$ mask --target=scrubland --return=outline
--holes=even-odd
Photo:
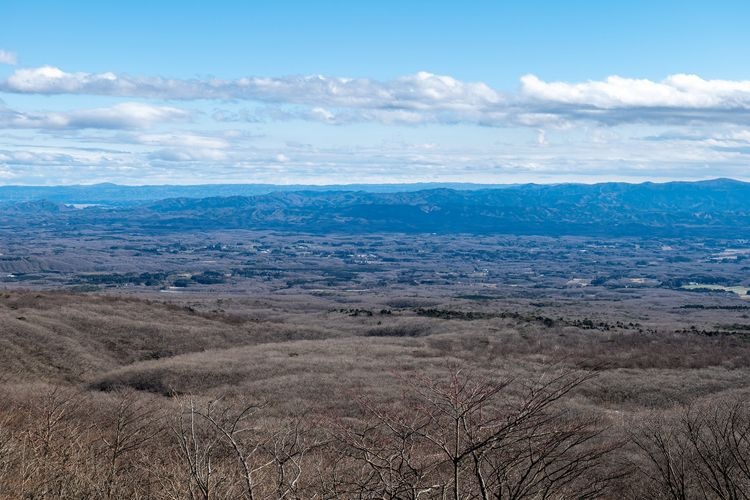
[[[647,300],[599,301],[596,308],[559,296],[545,305],[524,299],[470,300],[424,295],[359,294],[354,295],[192,296],[78,294],[28,290],[0,294],[0,490],[5,498],[741,498],[750,493],[750,406],[745,402],[750,388],[750,337],[738,326],[745,323],[744,302],[729,297],[705,298],[703,307],[695,307],[695,295],[661,292]]]

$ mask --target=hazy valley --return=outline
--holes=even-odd
[[[261,498],[448,497],[454,494],[450,457],[436,444],[449,437],[450,412],[464,407],[462,442],[477,448],[456,462],[462,498],[476,498],[484,488],[522,498],[555,497],[672,497],[660,467],[680,450],[687,495],[712,484],[703,474],[725,462],[696,462],[693,457],[720,451],[690,434],[698,425],[702,436],[724,439],[712,422],[746,418],[748,409],[742,402],[750,389],[750,240],[746,239],[746,184],[717,180],[700,184],[521,187],[369,193],[362,191],[283,192],[245,197],[172,198],[127,204],[94,198],[6,200],[0,211],[0,366],[0,481],[31,496],[198,497],[225,498],[253,492]],[[734,464],[721,488],[744,491],[748,477]],[[738,441],[731,450],[745,457],[748,441]],[[254,426],[251,434],[234,434],[239,423]]]

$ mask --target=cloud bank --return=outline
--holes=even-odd
[[[419,109],[437,108],[457,110],[494,105],[502,101],[502,95],[485,84],[462,82],[451,77],[422,72],[387,82],[364,79],[329,77],[319,75],[275,78],[248,77],[234,80],[213,79],[168,79],[157,77],[136,77],[111,73],[69,73],[55,67],[19,68],[0,84],[0,91],[15,93],[44,94],[82,94],[184,100],[208,99],[217,100],[243,100],[355,108],[380,108]]]
[[[499,90],[484,82],[468,82],[449,76],[423,72],[388,80],[318,76],[173,79],[112,73],[67,72],[52,66],[32,68],[8,68],[0,82],[0,94],[10,102],[19,95],[78,95],[103,104],[98,107],[60,111],[33,111],[13,109],[0,102],[0,182],[61,183],[98,181],[163,183],[183,179],[193,182],[299,182],[328,183],[349,179],[356,182],[443,181],[512,182],[608,179],[693,179],[720,176],[750,179],[747,169],[750,159],[750,81],[708,79],[682,73],[657,80],[616,77],[579,82],[548,81],[534,75],[523,76],[515,89]],[[382,126],[332,131],[319,125],[377,124]],[[32,98],[16,99],[21,102],[35,102]]]
[[[490,126],[563,126],[578,121],[587,121],[610,125],[625,123],[699,123],[704,122],[747,123],[750,119],[750,81],[710,80],[687,74],[672,75],[660,81],[612,76],[604,80],[578,83],[545,81],[534,75],[523,76],[517,91],[508,93],[495,89],[483,82],[465,82],[452,77],[423,72],[386,81],[325,76],[251,77],[236,79],[175,79],[107,73],[66,72],[53,66],[18,69],[0,83],[0,91],[8,93],[37,94],[74,94],[177,100],[250,101],[263,105],[239,110],[218,110],[215,116],[219,121],[257,121],[303,120],[335,124],[370,122],[389,124],[466,123]]]

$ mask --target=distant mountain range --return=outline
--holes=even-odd
[[[509,185],[474,184],[468,183],[426,183],[404,184],[359,184],[318,186],[314,185],[233,184],[177,185],[161,185],[127,186],[108,183],[89,185],[47,186],[0,186],[0,202],[17,201],[17,202],[43,200],[67,204],[93,204],[113,206],[130,206],[163,199],[183,197],[192,198],[242,196],[255,196],[277,192],[316,191],[360,191],[376,193],[409,192],[441,188],[459,190],[467,190],[489,188],[503,188]]]
[[[9,187],[0,189],[0,223],[4,226],[43,224],[47,228],[101,227],[119,231],[155,232],[246,228],[316,233],[413,232],[618,236],[706,236],[724,238],[750,238],[750,184],[727,179],[716,179],[711,181],[631,184],[623,183],[537,185],[533,184],[492,187],[465,185],[427,189],[422,185],[336,186],[295,189],[277,186],[161,186],[131,187],[108,185],[45,188]],[[262,193],[251,195],[227,195],[233,192],[250,192],[255,189]],[[69,203],[103,205],[74,209]],[[189,196],[210,192],[212,196]],[[133,194],[133,199],[125,199],[126,192]],[[178,197],[168,196],[175,193],[183,193]]]

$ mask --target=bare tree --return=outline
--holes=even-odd
[[[89,449],[87,429],[82,427],[71,415],[82,400],[81,395],[72,390],[55,386],[45,391],[37,404],[29,407],[26,413],[27,424],[22,443],[24,450],[21,460],[19,473],[21,478],[20,487],[24,495],[44,498],[51,497],[64,497],[77,490],[87,491],[91,480],[82,463],[87,457]]]
[[[443,378],[412,377],[404,381],[402,398],[378,402],[363,395],[358,399],[361,412],[344,416],[309,414],[294,417],[266,414],[267,403],[248,403],[222,398],[209,401],[183,396],[173,399],[175,414],[162,421],[162,402],[133,391],[98,396],[82,406],[81,392],[51,389],[23,412],[15,412],[12,419],[0,417],[0,480],[3,488],[27,498],[190,498],[195,500],[276,498],[280,500],[308,498],[469,499],[591,498],[608,495],[610,483],[619,476],[608,467],[610,456],[619,443],[602,433],[607,427],[563,400],[591,377],[590,373],[555,369],[530,382],[478,377],[467,370],[451,369]],[[703,487],[709,497],[741,499],[747,475],[747,410],[739,405],[716,414],[692,412],[680,420],[680,442],[685,444],[686,498]],[[652,468],[644,467],[651,475],[650,484],[656,484],[659,474]],[[670,440],[662,449],[671,458],[675,456]],[[652,445],[644,441],[643,446],[657,456]]]
[[[353,456],[367,467],[358,486],[366,495],[390,498],[418,498],[423,495],[462,498],[548,498],[565,494],[582,498],[598,496],[618,474],[599,466],[618,444],[603,446],[598,444],[601,428],[598,420],[568,417],[564,411],[555,409],[561,399],[593,375],[560,370],[526,386],[520,396],[511,391],[513,380],[494,381],[468,375],[461,370],[451,369],[446,381],[416,377],[407,382],[411,392],[397,409],[381,408],[364,399],[360,402],[369,418],[359,427],[352,428],[343,436]]]
[[[701,407],[689,407],[682,420],[687,439],[694,451],[692,455],[692,464],[702,490],[707,491],[721,499],[746,499],[750,497],[750,412],[746,401],[725,401],[720,404]]]
[[[321,447],[323,443],[315,439],[304,415],[284,422],[275,429],[267,429],[270,434],[269,438],[263,442],[262,447],[265,453],[273,462],[275,473],[275,491],[277,499],[300,498],[300,485],[303,473],[303,463],[308,453]]]
[[[213,497],[215,484],[214,471],[214,464],[221,437],[214,432],[207,432],[201,414],[193,397],[184,400],[180,400],[178,404],[178,414],[172,423],[171,430],[177,441],[179,456],[187,471],[188,478],[187,493],[191,499],[199,498],[205,500],[209,500]]]
[[[599,497],[613,481],[627,474],[628,470],[611,470],[605,466],[605,461],[622,443],[616,440],[608,442],[600,438],[604,428],[600,419],[577,412],[573,414],[561,407],[560,400],[595,375],[591,372],[578,373],[565,370],[555,370],[528,384],[519,398],[498,408],[492,417],[481,417],[468,421],[466,429],[476,486],[482,498],[550,498],[563,494],[583,498]]]
[[[123,458],[132,453],[140,450],[161,433],[163,429],[158,424],[161,415],[157,408],[143,401],[143,399],[133,392],[124,392],[117,395],[117,403],[114,408],[114,412],[109,416],[110,421],[98,426],[101,434],[100,438],[105,446],[104,455],[107,465],[107,470],[104,488],[104,498],[111,498],[117,495],[121,472]]]
[[[431,421],[423,416],[404,408],[384,408],[362,398],[360,402],[366,413],[365,421],[356,426],[339,423],[333,427],[333,432],[341,446],[341,454],[351,458],[355,464],[352,470],[347,471],[346,478],[339,481],[340,485],[350,492],[365,493],[368,498],[394,498],[416,499],[428,494],[440,485],[429,485],[430,475],[438,465],[431,456],[419,431]]]
[[[639,469],[656,495],[671,499],[712,498],[736,500],[750,498],[750,405],[744,400],[717,399],[705,403],[688,406],[683,408],[670,417],[652,418],[632,432],[632,440],[641,452],[641,462]]]
[[[242,480],[244,484],[243,493],[247,500],[255,500],[255,474],[273,464],[275,460],[265,457],[258,463],[258,458],[269,437],[260,432],[253,419],[257,412],[268,405],[264,403],[243,405],[235,409],[234,405],[228,405],[222,404],[221,398],[208,403],[204,409],[195,413],[210,423],[220,436],[229,444],[240,467]]]

